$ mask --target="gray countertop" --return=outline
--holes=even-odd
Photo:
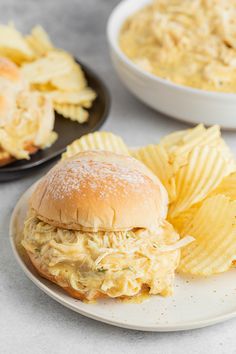
[[[65,308],[51,299],[34,285],[23,273],[19,268],[13,256],[10,246],[8,234],[9,219],[13,208],[20,195],[50,167],[46,167],[35,173],[30,173],[26,178],[8,183],[0,184],[0,354],[27,353],[82,353],[158,353],[162,354],[175,353],[236,353],[236,319],[211,327],[198,330],[175,333],[148,333],[121,329],[107,325],[88,319]],[[113,69],[109,57],[105,33],[107,18],[112,9],[118,2],[117,0],[15,0],[0,0],[0,20],[5,23],[12,19],[21,31],[28,31],[34,24],[41,23],[49,32],[57,46],[65,48],[73,53],[89,65],[103,77],[109,87],[112,97],[112,108],[108,120],[103,128],[122,135],[127,143],[134,146],[152,142],[157,142],[161,136],[171,131],[187,127],[188,126],[159,114],[145,106],[137,100],[122,86]],[[227,132],[223,135],[236,154],[235,133]]]

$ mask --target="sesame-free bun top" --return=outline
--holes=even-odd
[[[153,229],[159,226],[161,220],[166,217],[168,200],[167,193],[160,181],[146,166],[134,158],[105,151],[86,151],[60,162],[42,178],[33,193],[31,200],[31,207],[39,219],[52,225],[67,229],[100,231],[116,231],[137,228]]]

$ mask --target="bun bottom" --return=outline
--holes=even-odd
[[[103,298],[108,298],[108,296],[104,294],[97,291],[91,296],[87,297],[86,294],[82,293],[79,291],[71,287],[65,287],[60,285],[60,283],[64,282],[62,278],[58,276],[54,276],[45,271],[41,269],[38,263],[33,254],[32,254],[28,252],[27,253],[33,266],[40,276],[54,283],[60,287],[65,291],[72,297],[79,300],[84,301],[92,301]]]
[[[14,159],[10,154],[9,156],[2,158],[0,158],[0,167],[7,165],[15,161],[15,157]]]
[[[17,161],[17,159],[11,155],[9,154],[8,156],[1,158],[0,159],[0,167],[2,167],[12,163],[16,161]],[[30,154],[31,155],[35,153],[40,149],[32,144],[31,144],[27,146],[26,149]]]

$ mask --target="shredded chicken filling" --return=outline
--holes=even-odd
[[[57,278],[60,286],[72,288],[86,294],[87,298],[98,291],[111,297],[130,296],[138,294],[144,285],[149,287],[151,294],[158,294],[167,295],[171,294],[175,270],[179,260],[179,246],[175,246],[179,237],[170,224],[165,221],[155,233],[142,229],[137,229],[120,232],[90,232],[66,230],[52,226],[39,220],[35,215],[31,216],[25,221],[24,236],[22,243],[24,247],[33,257],[42,271]]]
[[[232,0],[156,0],[150,5],[145,7],[136,13],[125,22],[120,35],[120,46],[124,53],[133,61],[144,70],[179,84],[211,91],[230,92],[236,92],[236,2]]]

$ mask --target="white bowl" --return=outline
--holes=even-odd
[[[144,71],[134,64],[121,50],[118,43],[118,36],[123,23],[132,14],[150,2],[150,0],[124,0],[113,10],[109,18],[107,26],[107,33],[110,49],[112,61],[117,72],[121,80],[130,91],[142,101],[153,108],[172,117],[188,122],[195,123],[204,123],[207,125],[218,124],[225,128],[236,128],[236,94],[211,92],[179,85],[155,76]]]

